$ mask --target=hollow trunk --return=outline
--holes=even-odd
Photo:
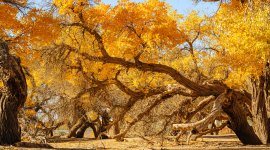
[[[0,79],[1,84],[0,91],[0,145],[9,144],[7,145],[13,144],[21,140],[21,136],[20,129],[17,116],[18,110],[24,103],[26,99],[27,93],[27,89],[26,80],[20,65],[20,61],[15,57],[10,55],[8,47],[6,43],[0,40]]]

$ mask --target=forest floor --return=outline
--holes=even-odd
[[[162,139],[158,138],[149,137],[145,138],[125,138],[124,142],[119,142],[113,139],[100,140],[96,140],[89,138],[78,139],[74,138],[69,139],[65,138],[58,138],[49,140],[49,144],[56,149],[69,150],[80,150],[103,149],[111,149],[115,150],[119,149],[140,150],[172,150],[176,149],[185,150],[199,150],[203,149],[212,150],[249,150],[270,149],[270,145],[258,146],[245,145],[241,144],[235,135],[229,134],[231,135],[207,135],[202,138],[198,138],[197,141],[192,141],[187,145],[183,139],[177,146],[172,137],[168,137],[164,138],[162,143]],[[0,149],[24,150],[29,148],[2,147],[1,147]]]

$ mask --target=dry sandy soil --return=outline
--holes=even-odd
[[[190,150],[199,150],[203,149],[218,150],[222,149],[225,150],[229,149],[230,150],[253,150],[266,149],[270,149],[270,145],[264,146],[258,146],[242,145],[237,138],[233,135],[222,135],[214,136],[208,135],[201,138],[197,139],[197,141],[191,141],[189,145],[188,145],[183,141],[178,145],[175,144],[172,137],[168,137],[163,140],[163,144],[161,139],[147,138],[148,139],[138,138],[127,138],[122,142],[118,142],[112,139],[104,140],[95,140],[87,138],[81,139],[67,139],[63,138],[59,139],[50,139],[49,142],[50,145],[57,149],[68,150],[72,150],[76,149],[80,150],[103,149],[119,149],[142,150],[146,150],[150,149],[161,150],[171,150],[175,149]],[[0,149],[25,149],[27,148],[4,147],[0,147]]]
[[[177,146],[171,137],[169,137],[163,140],[163,144],[161,139],[153,139],[149,138],[145,139],[139,138],[127,138],[122,142],[118,142],[114,140],[110,139],[106,140],[89,140],[85,139],[81,140],[55,141],[51,141],[50,143],[53,147],[58,148],[64,148],[62,147],[73,149],[79,149],[77,148],[86,149],[130,149],[139,150],[137,149],[145,150],[150,149],[163,150],[167,149],[171,150],[176,149],[190,150],[197,149],[199,150],[204,149],[222,149],[227,150],[225,149],[236,150],[240,149],[243,150],[247,150],[270,149],[270,145],[268,146],[258,146],[242,145],[236,137],[235,135],[231,135],[213,136],[208,135],[198,139],[197,141],[191,141],[189,145],[188,145],[183,141]]]

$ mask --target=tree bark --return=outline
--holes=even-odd
[[[78,130],[76,134],[76,138],[83,138],[84,136],[84,134],[87,128],[90,127],[90,123],[89,122],[85,122]]]
[[[255,145],[262,144],[267,144],[269,141],[269,130],[270,132],[269,125],[269,121],[267,111],[269,109],[269,105],[270,73],[270,68],[269,63],[266,63],[263,73],[258,80],[252,80],[252,96],[244,99],[251,99],[251,111],[253,124],[250,126],[247,121],[247,111],[244,107],[243,101],[241,101],[245,96],[239,97],[239,92],[235,91],[233,96],[230,98],[232,103],[224,105],[223,110],[230,116],[231,126],[230,124],[231,129],[235,132],[238,137],[243,144],[251,144]]]
[[[266,102],[264,89],[265,81],[265,77],[263,76],[261,76],[259,80],[259,83],[256,83],[256,81],[253,81],[253,88],[252,99],[252,103],[253,127],[255,132],[263,144],[267,144],[268,140],[268,121],[266,107]]]
[[[99,134],[97,131],[96,127],[94,123],[91,123],[90,126],[91,127],[95,137],[95,139],[97,139]]]
[[[243,108],[239,103],[237,100],[233,99],[232,100],[231,104],[227,107],[225,107],[224,106],[223,111],[227,113],[230,118],[229,120],[230,120],[228,127],[232,129],[235,133],[239,139],[243,144],[250,144],[255,145],[262,144],[262,143],[259,138],[255,133],[252,127],[248,124],[247,120],[247,116],[244,109]]]
[[[119,122],[118,122],[114,124],[114,135],[116,135],[120,133]]]
[[[20,135],[21,137],[20,129],[17,117],[18,110],[17,112],[16,108],[17,110],[16,105],[12,104],[11,105],[9,104],[11,100],[13,99],[8,96],[10,94],[1,94],[0,104],[1,102],[0,111],[0,123],[1,121],[0,128],[0,145],[2,145],[6,144],[11,145],[17,142],[20,142]]]
[[[84,116],[80,118],[77,122],[70,130],[69,135],[68,133],[67,138],[76,137],[76,132],[77,132],[79,128],[81,128],[86,121],[85,116]]]
[[[1,82],[2,87],[0,87],[0,145],[8,144],[9,145],[13,144],[17,142],[20,142],[21,138],[21,134],[17,116],[18,110],[24,103],[26,99],[27,95],[27,89],[26,80],[18,59],[13,56],[9,55],[9,49],[7,45],[4,41],[0,40],[0,76]]]

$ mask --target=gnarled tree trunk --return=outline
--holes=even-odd
[[[239,100],[233,97],[232,98],[230,105],[228,106],[223,107],[223,111],[227,113],[230,118],[229,120],[230,120],[228,127],[232,129],[235,133],[239,139],[243,144],[248,144],[257,145],[262,143],[254,131],[252,127],[253,126],[250,126],[247,120],[247,114],[246,114],[244,109],[239,102]]]
[[[250,144],[254,145],[263,144],[267,144],[269,141],[269,124],[268,119],[270,116],[267,116],[267,108],[266,103],[267,105],[269,100],[270,80],[270,67],[268,62],[265,67],[262,75],[260,76],[258,81],[254,80],[252,82],[252,96],[248,96],[235,91],[233,95],[229,99],[231,101],[223,105],[223,110],[227,113],[230,118],[230,127],[236,134],[240,140],[244,144]],[[252,120],[252,125],[249,124],[247,120],[248,112],[247,108],[245,108],[245,102],[246,104],[250,103],[251,107],[251,114],[249,114]],[[246,101],[250,98],[251,103]]]
[[[267,144],[268,142],[268,131],[269,133],[268,126],[268,119],[266,107],[267,96],[266,92],[268,90],[264,88],[268,87],[266,85],[268,84],[267,77],[265,76],[261,76],[258,83],[257,84],[255,80],[253,83],[252,104],[252,109],[253,123],[254,121],[253,126],[255,133],[256,133],[263,144]]]
[[[2,88],[1,86],[0,91],[0,145],[9,144],[13,144],[21,140],[21,134],[17,116],[19,107],[23,105],[26,99],[27,95],[27,89],[26,80],[20,65],[20,61],[15,57],[10,55],[8,47],[5,42],[0,40],[0,76]]]

